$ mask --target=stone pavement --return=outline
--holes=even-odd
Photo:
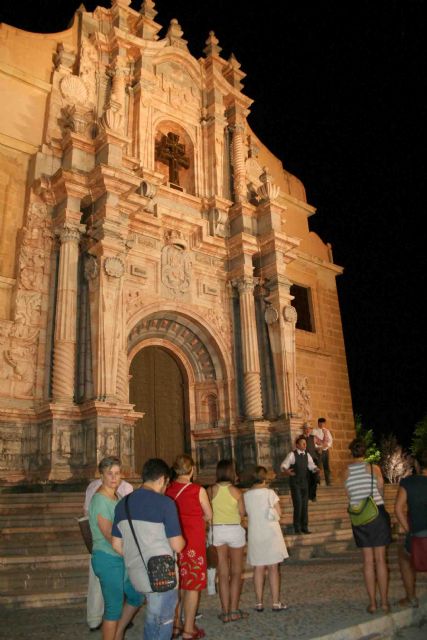
[[[251,579],[245,580],[241,603],[242,608],[250,612],[249,618],[238,622],[224,624],[218,620],[219,602],[218,597],[203,594],[200,608],[204,615],[198,624],[205,629],[208,639],[258,640],[262,638],[270,640],[299,639],[345,640],[391,638],[418,640],[417,635],[403,635],[409,633],[417,633],[416,628],[395,634],[399,627],[424,624],[427,619],[427,575],[420,575],[418,583],[418,593],[421,599],[420,609],[400,609],[395,602],[403,595],[396,561],[395,548],[390,552],[391,570],[390,601],[392,605],[392,615],[386,616],[378,613],[372,616],[366,612],[367,599],[364,588],[359,551],[336,558],[319,558],[302,562],[289,560],[282,565],[282,600],[290,606],[287,612],[274,613],[270,610],[268,587],[265,600],[265,611],[261,613],[253,612],[254,597]],[[101,640],[100,632],[89,632],[85,623],[85,613],[82,607],[4,611],[0,613],[0,640]],[[126,633],[126,640],[142,640],[143,610],[136,617],[134,627]],[[426,638],[425,628],[421,627],[421,637]]]

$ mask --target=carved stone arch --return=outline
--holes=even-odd
[[[135,348],[141,340],[163,340],[175,346],[184,354],[191,367],[196,382],[205,382],[216,379],[216,374],[215,367],[209,352],[202,340],[196,333],[193,327],[188,326],[188,321],[184,324],[180,318],[167,317],[168,314],[158,316],[158,314],[144,319],[139,322],[130,333],[128,339],[128,349],[130,353],[134,352]]]
[[[211,427],[207,419],[208,413],[203,408],[203,399],[212,394],[216,397],[217,414],[216,424],[225,427],[231,424],[230,405],[230,392],[231,384],[228,373],[228,368],[218,345],[209,330],[201,325],[191,318],[177,311],[167,310],[157,310],[139,319],[130,330],[128,337],[128,358],[129,364],[138,351],[146,346],[156,345],[164,347],[174,354],[175,360],[180,361],[180,365],[185,371],[188,382],[190,426],[192,433]]]
[[[195,145],[191,135],[180,123],[169,118],[159,120],[154,126],[154,147],[153,149],[155,170],[164,175],[168,183],[171,187],[186,191],[191,194],[195,194]]]

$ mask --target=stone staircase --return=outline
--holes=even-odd
[[[348,552],[352,552],[356,549],[353,538],[349,517],[347,513],[348,500],[343,486],[337,485],[328,487],[322,486],[318,488],[316,503],[309,502],[309,529],[312,535],[293,535],[292,518],[293,509],[290,495],[281,495],[281,502],[282,514],[281,523],[291,560],[306,560],[312,558],[339,556]],[[394,515],[394,503],[397,490],[397,485],[386,485],[385,492],[385,501],[386,507],[391,516],[393,531],[397,533],[397,525]]]
[[[15,608],[27,608],[81,604],[85,599],[87,582],[89,557],[81,537],[76,518],[81,515],[84,494],[80,492],[51,492],[44,493],[0,493],[0,607]],[[292,562],[322,557],[337,557],[356,551],[347,513],[347,502],[343,486],[319,487],[317,501],[309,505],[309,525],[312,535],[292,536],[292,503],[289,495],[281,495],[282,517],[281,523]],[[386,506],[392,516],[396,487],[386,486]],[[246,577],[251,575],[251,569],[247,566]]]

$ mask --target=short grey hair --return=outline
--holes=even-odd
[[[101,474],[106,470],[110,469],[114,466],[121,466],[121,462],[119,458],[115,456],[108,456],[110,457],[106,457],[101,460],[98,466],[98,470]]]

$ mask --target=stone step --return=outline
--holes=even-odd
[[[51,589],[44,591],[37,591],[27,594],[16,594],[0,595],[0,608],[7,609],[14,609],[52,608],[56,608],[70,606],[75,606],[84,604],[86,600],[86,589],[79,588],[74,591],[56,591],[53,593]]]
[[[18,505],[23,503],[33,504],[31,503],[44,504],[56,504],[65,502],[70,503],[83,504],[85,495],[84,492],[56,492],[54,493],[0,493],[0,508],[5,504]]]
[[[2,558],[0,566],[0,595],[5,596],[19,595],[27,593],[44,592],[50,590],[53,594],[57,591],[65,592],[69,590],[75,592],[80,591],[84,593],[87,588],[89,554],[82,554],[53,556],[21,557]]]
[[[81,515],[84,496],[82,492],[73,493],[60,492],[35,494],[0,494],[0,524],[3,528],[0,546],[0,606],[8,608],[22,608],[50,606],[67,606],[84,602],[86,594],[89,559],[76,520]],[[342,486],[319,487],[317,502],[309,504],[309,519],[312,535],[300,536],[292,535],[292,502],[289,494],[280,496],[283,513],[281,524],[290,556],[289,562],[308,562],[313,558],[345,557],[353,554],[359,563],[360,551],[355,548],[347,510],[347,498]],[[391,514],[395,491],[386,490],[386,503]],[[250,578],[253,574],[252,567],[245,566],[245,577]],[[392,560],[396,564],[398,559],[395,555]]]

